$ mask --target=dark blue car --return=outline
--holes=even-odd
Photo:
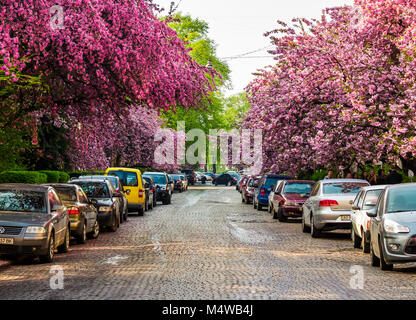
[[[260,211],[261,211],[263,207],[268,207],[268,199],[269,195],[273,188],[279,181],[286,180],[291,180],[293,179],[289,176],[268,174],[263,176],[259,183],[259,186],[254,196],[253,203],[254,208]]]

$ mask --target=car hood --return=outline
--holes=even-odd
[[[412,211],[414,212],[409,212],[391,213],[385,214],[385,219],[393,220],[394,221],[405,226],[412,228],[413,231],[416,230],[416,211]]]
[[[50,220],[54,217],[50,214],[36,213],[16,212],[12,212],[6,211],[0,213],[0,225],[5,226],[19,226],[24,227],[30,225],[37,225],[42,226],[46,224]]]

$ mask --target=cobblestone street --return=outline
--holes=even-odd
[[[302,233],[299,221],[283,224],[273,220],[267,211],[259,212],[241,202],[240,194],[233,188],[205,188],[174,195],[171,206],[158,205],[153,211],[147,212],[144,217],[130,216],[128,221],[115,233],[102,233],[98,239],[89,241],[86,245],[73,244],[68,254],[56,255],[53,265],[24,261],[0,270],[0,299],[216,299],[416,299],[416,268],[408,265],[396,267],[394,272],[384,272],[370,266],[370,257],[353,248],[348,232],[336,232],[328,234],[319,239],[313,239],[307,234]],[[55,265],[63,266],[65,290],[50,290],[50,268]],[[364,271],[364,290],[352,290],[350,284],[352,274],[350,268],[355,265],[362,266]]]

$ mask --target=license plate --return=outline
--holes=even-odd
[[[14,239],[12,238],[0,238],[0,244],[11,245],[15,244],[14,243]]]
[[[351,221],[350,216],[341,216],[341,221],[350,221],[350,219]]]
[[[302,212],[303,211],[303,207],[300,207],[299,210],[300,211]]]

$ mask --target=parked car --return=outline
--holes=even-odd
[[[353,243],[354,248],[362,248],[364,253],[370,253],[370,219],[367,215],[367,211],[375,208],[379,196],[386,186],[373,186],[362,188],[356,197],[352,205],[351,216],[352,227],[351,232],[351,236]]]
[[[149,205],[150,204],[152,210],[157,205],[156,196],[156,185],[152,178],[150,177],[143,176],[143,180],[145,181],[145,186],[149,186],[148,187],[148,192],[147,192],[149,200],[148,201]],[[147,185],[146,184],[147,182]]]
[[[248,204],[249,204],[253,202],[254,195],[259,184],[261,177],[262,176],[254,176],[249,178],[246,184],[242,186],[242,202]]]
[[[311,193],[311,188],[316,183],[312,181],[294,180],[286,180],[279,183],[270,204],[274,219],[277,219],[281,222],[285,222],[289,218],[297,218],[302,216],[302,207],[305,202]]]
[[[253,199],[253,207],[259,211],[261,211],[263,207],[268,207],[269,203],[268,202],[269,195],[272,190],[273,186],[274,186],[280,181],[285,180],[289,180],[292,178],[291,177],[283,175],[279,175],[267,174],[269,175],[264,175],[261,179],[259,183],[259,187],[257,189]]]
[[[42,262],[51,263],[53,260],[56,247],[59,253],[64,253],[68,251],[70,240],[70,220],[67,207],[62,202],[55,190],[51,186],[38,185],[16,184],[0,184],[0,254],[5,254],[14,256],[27,255],[38,256]]]
[[[108,228],[113,232],[117,231],[120,225],[120,199],[121,195],[116,193],[111,183],[107,180],[98,179],[96,180],[72,180],[68,183],[80,186],[87,196],[95,206],[98,212],[98,219],[101,229]]]
[[[184,185],[182,180],[180,176],[181,175],[172,174],[168,176],[174,183],[174,190],[178,190],[180,193],[184,191]]]
[[[125,192],[128,202],[128,208],[129,212],[138,212],[138,216],[143,216],[145,211],[148,204],[146,201],[145,186],[142,177],[141,171],[136,169],[122,168],[108,168],[105,175],[112,176],[110,175],[117,176],[121,179]]]
[[[351,209],[352,205],[351,200],[354,200],[361,188],[369,186],[368,182],[364,180],[352,179],[327,179],[316,183],[309,197],[303,206],[302,225],[303,232],[310,232],[313,238],[319,238],[322,231],[330,231],[340,229],[351,229]]]
[[[184,191],[187,191],[189,186],[189,184],[187,176],[184,174],[180,174],[180,177],[182,181],[184,187]]]
[[[50,184],[50,186],[54,188],[62,202],[68,209],[70,221],[71,236],[74,236],[79,244],[83,244],[86,243],[87,238],[94,239],[98,238],[100,231],[98,219],[98,214],[97,210],[82,189],[82,188],[77,185],[71,184]]]
[[[121,179],[117,176],[104,176],[95,175],[91,176],[81,176],[77,179],[81,179],[94,180],[98,179],[109,180],[110,182],[113,186],[116,193],[121,195],[120,200],[120,207],[119,209],[121,214],[120,217],[120,223],[124,223],[123,222],[128,220],[128,202]]]
[[[207,172],[203,173],[205,176],[207,176],[207,181],[208,181],[212,182],[215,177],[215,174],[210,172]]]
[[[277,184],[273,186],[272,190],[269,195],[268,202],[269,203],[268,208],[268,213],[272,213],[272,200],[274,197],[276,192],[280,185],[284,180],[282,180],[275,183]]]
[[[237,189],[241,194],[242,192],[242,188],[244,184],[245,186],[249,179],[249,176],[242,176],[242,177],[238,183],[237,182],[238,189]]]
[[[212,183],[216,186],[220,185],[231,186],[232,186],[237,184],[237,179],[228,173],[224,173],[222,174],[221,174],[214,179]]]
[[[160,201],[165,205],[167,205],[171,204],[172,195],[174,191],[174,185],[173,181],[169,179],[169,177],[166,173],[160,172],[146,172],[143,176],[147,177],[151,177],[154,181],[156,185],[156,201]]]
[[[194,171],[195,170],[188,169],[184,169],[186,170],[182,170],[181,173],[183,173],[187,175],[187,177],[189,184],[193,186],[196,183],[197,179],[196,175]]]
[[[371,218],[370,227],[370,253],[372,266],[379,266],[383,270],[392,270],[394,265],[402,263],[416,262],[416,184],[406,184],[387,186],[380,195],[375,209],[368,210],[367,215]]]

